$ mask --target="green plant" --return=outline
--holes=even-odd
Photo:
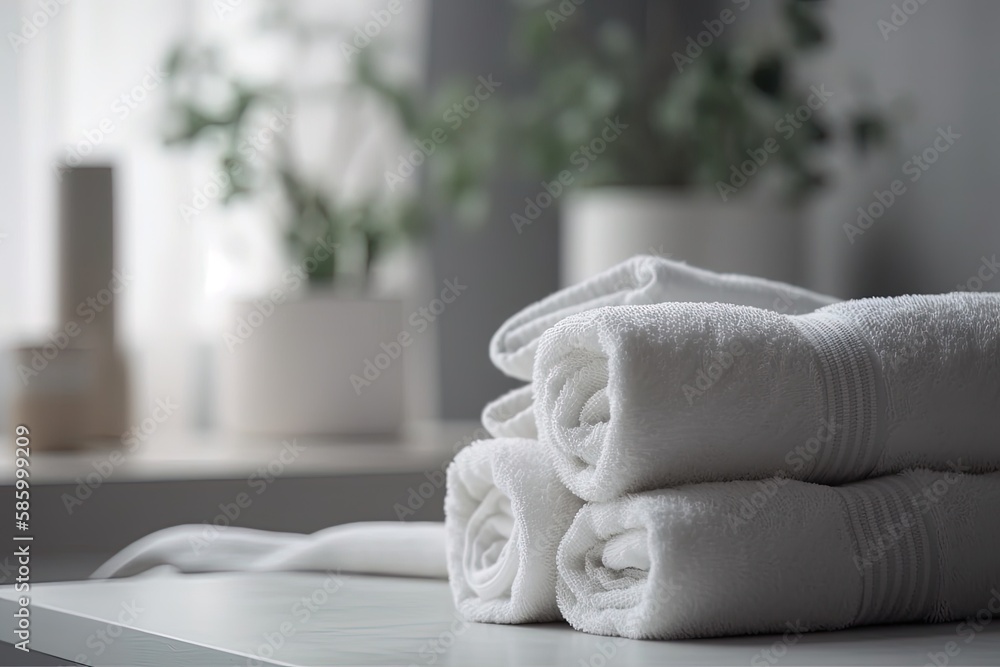
[[[502,138],[503,145],[516,146],[529,167],[548,178],[569,167],[569,158],[580,146],[599,136],[607,118],[620,118],[629,128],[583,171],[576,174],[573,186],[625,185],[715,190],[729,180],[732,170],[772,138],[781,148],[768,155],[767,169],[779,174],[787,196],[799,201],[825,182],[817,158],[832,138],[844,137],[863,154],[887,139],[887,120],[880,110],[871,105],[845,117],[835,118],[821,107],[787,137],[776,134],[775,122],[804,104],[811,92],[794,77],[797,61],[826,43],[826,29],[819,14],[817,1],[786,0],[769,46],[756,50],[740,42],[720,39],[680,65],[671,57],[676,45],[664,46],[659,52],[640,41],[625,24],[609,20],[589,32],[585,12],[578,12],[555,28],[546,13],[533,6],[521,10],[515,35],[514,52],[530,65],[538,80],[529,94],[509,101],[509,109],[495,117],[503,127],[479,128]],[[474,164],[465,173],[476,173]]]
[[[402,133],[414,135],[422,123],[415,94],[384,79],[374,64],[374,51],[356,59],[353,81],[328,84],[308,91],[294,90],[279,81],[269,84],[252,83],[230,70],[217,46],[183,42],[174,47],[167,58],[168,84],[168,121],[165,136],[166,144],[189,147],[205,144],[214,150],[220,189],[219,200],[224,204],[253,197],[272,211],[290,256],[304,267],[311,284],[329,284],[341,275],[341,264],[360,265],[360,276],[365,283],[376,260],[387,246],[420,233],[424,227],[424,211],[416,194],[378,192],[348,201],[299,164],[293,149],[291,131],[271,131],[265,148],[247,140],[261,131],[261,118],[277,109],[294,108],[295,100],[304,95],[332,102],[376,100],[393,115]],[[337,43],[335,33],[300,24],[287,12],[279,11],[266,15],[260,30],[279,32],[306,45],[317,40]]]

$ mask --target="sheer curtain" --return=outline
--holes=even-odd
[[[0,158],[7,214],[0,228],[2,335],[5,342],[38,339],[64,325],[56,320],[56,199],[59,162],[115,165],[118,268],[132,278],[128,289],[119,295],[118,331],[132,362],[134,421],[142,420],[157,398],[171,398],[182,407],[164,428],[187,429],[205,419],[204,358],[198,355],[214,343],[220,306],[230,296],[260,288],[284,263],[267,217],[249,206],[224,209],[210,205],[194,219],[185,220],[179,211],[210,178],[214,163],[204,155],[164,148],[165,91],[163,65],[169,49],[180,40],[210,41],[222,47],[238,69],[251,77],[315,77],[346,75],[348,64],[338,45],[388,2],[283,2],[313,20],[344,26],[344,38],[333,43],[329,53],[304,57],[254,38],[264,0],[74,0],[68,3],[21,0],[18,15],[7,2],[1,15],[5,31],[25,36],[5,57],[0,82],[13,92],[0,106],[4,137],[16,141],[16,148]],[[331,110],[302,108],[292,128],[295,145],[314,149],[302,155],[320,173],[343,174],[336,161],[350,149],[336,142],[372,141],[368,168],[352,169],[353,182],[331,184],[343,188],[377,187],[380,160],[398,154],[402,137],[394,136],[365,110],[348,107],[334,111],[332,125],[324,126],[320,118]],[[404,10],[387,29],[399,54],[397,69],[404,76],[419,76],[425,6],[418,1],[403,1]]]

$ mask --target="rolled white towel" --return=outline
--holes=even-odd
[[[553,621],[560,618],[555,595],[555,557],[559,542],[582,503],[561,484],[547,456],[536,441],[525,439],[501,439],[476,442],[460,451],[448,469],[445,505],[449,578],[456,607],[467,620],[496,623],[519,623]]]
[[[580,511],[558,549],[558,606],[573,627],[591,633],[648,639],[683,639],[772,632],[798,635],[805,631],[832,630],[867,624],[948,621],[976,615],[990,604],[1000,605],[1000,525],[995,516],[1000,503],[1000,474],[968,475],[918,470],[834,488],[780,478],[761,482],[722,482],[647,492],[600,504],[588,504]]]
[[[535,420],[533,390],[532,384],[510,391],[487,405],[482,412],[482,423],[487,432],[494,438],[513,437],[537,439],[537,430]]]
[[[490,344],[490,357],[495,366],[508,375],[523,380],[531,380],[533,364],[539,340],[544,332],[558,322],[572,315],[604,306],[672,302],[721,302],[752,306],[790,314],[805,313],[838,301],[833,298],[775,281],[734,274],[719,274],[655,256],[636,256],[586,281],[559,291],[525,308],[507,320],[495,333]]]
[[[334,526],[312,534],[284,533],[233,527],[218,527],[199,524],[177,526],[151,533],[125,548],[97,569],[91,577],[97,579],[131,576],[156,568],[167,568],[185,573],[224,571],[327,571],[441,578],[447,577],[444,525],[439,522],[360,522]]]
[[[837,484],[919,467],[939,469],[960,456],[976,472],[1000,470],[1000,294],[960,294],[867,299],[836,304],[807,315],[789,316],[746,306],[691,303],[606,308],[565,319],[545,334],[539,347],[535,376],[536,416],[541,443],[552,450],[560,477],[575,494],[589,501],[606,501],[625,493],[698,482],[764,478],[778,474],[807,481]]]

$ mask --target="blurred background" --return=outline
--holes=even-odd
[[[0,61],[0,199],[0,341],[6,353],[0,393],[3,433],[30,426],[42,577],[79,578],[117,548],[154,529],[183,522],[309,531],[350,519],[440,519],[444,467],[457,448],[484,434],[476,423],[483,405],[515,385],[487,361],[488,340],[502,321],[527,304],[635,254],[655,254],[718,270],[764,275],[842,297],[1000,288],[994,176],[1000,168],[998,4],[987,0],[722,0],[694,3],[666,0],[567,0],[473,3],[456,0],[129,0],[24,0],[0,4],[0,26],[9,44]],[[252,504],[232,500],[249,489]]]

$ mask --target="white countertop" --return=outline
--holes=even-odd
[[[430,665],[467,667],[573,665],[924,665],[953,642],[959,653],[946,657],[949,665],[1000,665],[1000,621],[970,636],[958,623],[870,627],[856,630],[805,635],[793,645],[784,644],[779,635],[671,642],[625,640],[583,634],[559,623],[513,626],[467,623],[456,615],[446,581],[401,578],[313,574],[217,574],[136,578],[116,581],[50,584],[33,586],[31,646],[36,650],[92,665],[169,666],[260,665]],[[0,590],[0,640],[12,642],[13,591],[8,587]]]

